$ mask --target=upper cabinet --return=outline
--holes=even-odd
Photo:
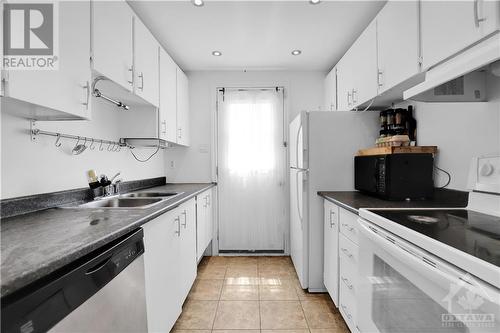
[[[177,140],[177,144],[185,146],[189,146],[189,93],[188,91],[189,87],[189,83],[188,79],[186,75],[181,69],[177,67]]]
[[[379,13],[376,19],[377,25],[378,74],[377,80],[379,89],[379,94],[385,92],[420,72],[419,55],[419,42],[418,1],[389,1]]]
[[[377,95],[377,55],[376,24],[374,20],[358,38],[342,58],[337,65],[337,87],[338,91],[337,98],[337,109],[343,111],[350,110],[364,104]]]
[[[91,89],[90,51],[90,32],[91,6],[90,1],[60,1],[58,5],[59,14],[57,17],[59,21],[58,38],[59,51],[57,55],[58,59],[58,69],[52,70],[10,70],[3,73],[5,81],[4,96],[31,103],[32,107],[29,115],[20,115],[42,120],[89,119],[91,115],[90,109]]]
[[[92,62],[94,71],[104,76],[155,107],[159,105],[159,70],[158,49],[159,45],[154,37],[141,21],[133,12],[129,5],[124,1],[97,1],[93,3],[92,45]]]
[[[423,69],[426,70],[451,56],[459,52],[495,31],[499,30],[500,14],[500,2],[496,1],[474,0],[469,0],[465,1],[455,1],[451,3],[447,1],[421,1],[421,8],[422,57],[423,63]]]
[[[136,94],[154,106],[158,106],[159,102],[159,68],[158,51],[159,45],[154,37],[138,17],[134,17],[134,86]]]
[[[330,111],[337,111],[337,97],[336,66],[326,75],[324,83],[324,109]]]
[[[177,143],[177,67],[178,67],[166,51],[160,48],[160,91],[159,120],[159,138],[173,143]]]
[[[133,21],[134,15],[132,10],[126,2],[122,1],[93,1],[93,23],[92,28],[93,36],[93,51],[92,59],[93,69],[100,74],[105,76],[127,90],[132,92],[134,79],[133,68]]]

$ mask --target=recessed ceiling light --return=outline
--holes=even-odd
[[[223,54],[219,51],[213,51],[212,54],[214,56],[220,56]]]
[[[293,50],[291,53],[292,55],[297,56],[301,54],[302,53],[301,50]]]
[[[202,0],[192,0],[192,2],[195,6],[200,7],[204,5],[204,1]]]
[[[322,1],[318,0],[309,0],[310,4],[311,4],[315,5],[320,3]]]

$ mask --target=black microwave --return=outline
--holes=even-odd
[[[432,154],[417,154],[410,153],[406,154],[393,154],[370,156],[355,156],[355,189],[367,193],[372,194],[384,199],[390,200],[423,199],[432,197],[434,188],[433,175],[433,171],[434,159]]]

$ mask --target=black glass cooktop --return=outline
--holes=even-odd
[[[373,210],[372,212],[429,237],[500,267],[500,217],[480,213],[464,209],[458,210],[430,210]]]

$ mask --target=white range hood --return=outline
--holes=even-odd
[[[430,94],[423,94],[430,90],[456,79],[483,68],[499,60],[500,58],[500,32],[493,35],[449,59],[426,72],[425,76],[425,80],[421,83],[405,91],[403,94],[404,99],[425,99],[424,95],[428,96]]]

